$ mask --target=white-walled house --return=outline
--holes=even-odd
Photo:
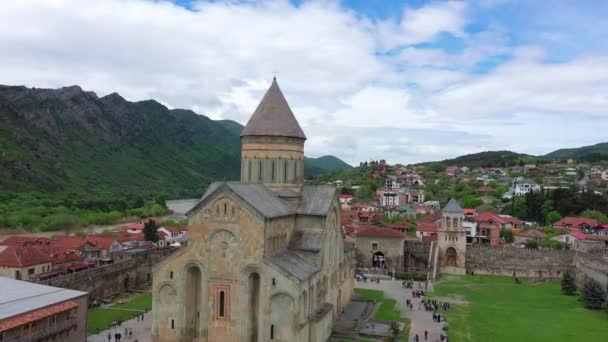
[[[163,234],[166,245],[170,245],[174,243],[182,243],[188,241],[188,231],[187,227],[162,227],[158,230],[159,234]]]
[[[522,179],[524,180],[515,181],[513,185],[513,194],[516,196],[524,196],[528,193],[530,192],[539,191],[540,190],[540,186],[533,180],[529,179]]]

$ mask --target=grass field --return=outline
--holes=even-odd
[[[463,276],[465,277],[452,277],[441,280],[435,286],[434,296],[452,297],[465,300],[469,304],[453,305],[453,310],[447,313],[449,327],[448,332],[450,342],[475,341],[509,342],[514,341],[549,341],[553,342],[566,341],[608,341],[608,313],[604,311],[597,312],[584,309],[576,296],[566,296],[561,293],[559,282],[536,284],[525,283],[518,285],[511,278],[496,277]]]
[[[88,334],[93,334],[106,329],[111,326],[113,320],[121,320],[125,321],[134,317],[138,313],[137,311],[119,310],[115,310],[107,308],[93,308],[88,310],[87,317],[87,328]],[[151,294],[144,294],[133,298],[129,302],[122,304],[118,304],[111,306],[111,308],[126,309],[132,310],[149,311],[152,305],[152,298]]]

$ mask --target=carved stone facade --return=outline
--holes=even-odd
[[[326,341],[331,334],[332,322],[351,299],[353,288],[354,250],[345,247],[343,232],[339,226],[340,206],[337,190],[332,186],[308,186],[302,184],[303,167],[289,162],[303,160],[291,154],[304,153],[293,146],[304,144],[305,138],[299,127],[293,127],[294,121],[275,80],[243,132],[242,181],[213,183],[196,206],[189,213],[189,245],[155,267],[153,277],[153,341]],[[267,131],[255,120],[267,119],[273,115],[273,130]],[[253,160],[259,162],[250,169],[249,162]]]

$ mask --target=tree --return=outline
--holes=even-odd
[[[576,288],[575,279],[571,272],[567,271],[566,271],[563,276],[562,280],[561,281],[561,288],[563,293],[567,295],[574,295],[576,292]]]
[[[546,215],[546,224],[549,226],[553,225],[556,222],[562,219],[562,216],[557,211],[553,210]]]
[[[507,243],[512,243],[513,241],[513,233],[511,229],[502,228],[500,231],[500,237]]]
[[[581,214],[582,217],[594,219],[603,224],[608,222],[608,216],[605,214],[597,210],[585,209]]]
[[[531,240],[527,240],[525,247],[531,249],[537,249],[538,247],[538,242],[535,240],[529,239]]]
[[[475,208],[482,205],[483,203],[484,202],[480,199],[472,195],[467,195],[462,199],[462,203],[463,207],[468,208]]]
[[[143,233],[146,241],[157,242],[158,240],[157,230],[158,228],[156,222],[153,220],[148,220],[144,225]]]
[[[584,285],[582,291],[582,300],[586,308],[597,310],[597,309],[601,309],[606,300],[606,291],[602,287],[600,283],[593,279],[589,279]]]

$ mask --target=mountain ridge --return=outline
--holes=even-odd
[[[214,121],[204,115],[185,109],[170,109],[155,100],[132,102],[126,100],[116,92],[101,97],[78,86],[50,89],[0,85],[0,191],[40,191],[44,192],[63,191],[117,191],[132,192],[151,191],[165,193],[171,196],[185,196],[200,195],[206,186],[213,181],[238,179],[240,171],[240,139],[235,132],[239,124],[230,120]],[[311,168],[312,173],[320,171]]]

